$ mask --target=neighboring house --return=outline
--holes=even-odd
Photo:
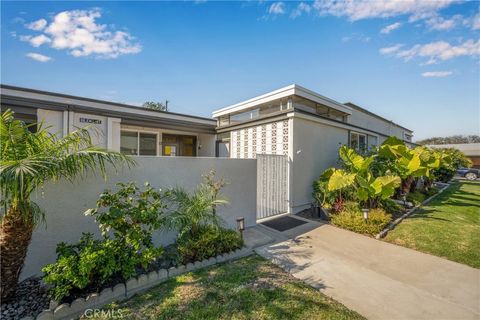
[[[213,119],[147,109],[129,105],[5,85],[1,85],[1,108],[11,108],[17,117],[28,122],[44,121],[53,133],[62,135],[79,127],[90,125],[96,144],[109,149],[139,156],[180,156],[225,157],[244,159],[256,158],[258,154],[283,156],[286,164],[271,164],[272,168],[267,167],[270,177],[263,175],[258,185],[257,204],[267,197],[284,204],[279,205],[266,202],[256,207],[267,209],[269,216],[284,211],[295,213],[309,206],[312,200],[312,183],[326,168],[337,165],[339,147],[346,144],[362,153],[380,144],[388,137],[394,135],[410,144],[413,136],[412,131],[352,103],[343,104],[297,85],[292,85],[213,112]],[[280,180],[271,185],[267,179]],[[283,171],[277,177],[272,173]],[[278,193],[286,194],[277,198]]]
[[[220,154],[236,158],[255,158],[257,154],[265,154],[287,155],[290,162],[289,183],[290,188],[289,203],[290,212],[295,213],[311,205],[312,182],[326,169],[337,164],[339,146],[348,145],[361,152],[366,151],[380,144],[388,137],[394,135],[411,145],[413,131],[370,112],[352,103],[340,103],[297,85],[291,85],[280,89],[213,112],[213,116],[217,121],[217,132],[220,148]]]
[[[480,143],[467,143],[463,144],[454,144],[432,145],[427,145],[428,147],[435,148],[453,148],[458,150],[462,152],[472,161],[474,169],[475,168],[480,168]]]
[[[63,135],[80,127],[89,126],[95,143],[102,147],[132,155],[149,156],[215,156],[215,121],[211,119],[169,112],[158,111],[124,104],[36,90],[5,85],[1,85],[1,103],[3,109],[10,108],[15,112],[15,116],[28,122],[44,121],[44,125],[49,127],[53,133]]]

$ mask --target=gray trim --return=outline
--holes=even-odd
[[[29,111],[30,114],[36,114],[36,109],[42,109],[60,111],[69,111],[80,112],[104,116],[121,118],[123,124],[130,124],[134,125],[173,129],[181,131],[194,131],[202,133],[208,133],[215,134],[215,125],[204,125],[194,121],[186,121],[163,118],[153,118],[148,116],[117,111],[113,111],[73,104],[65,104],[34,99],[26,98],[22,98],[6,95],[1,95],[1,104],[12,108],[25,110],[29,109],[35,112]],[[189,119],[189,116],[184,116],[185,118]]]
[[[35,89],[14,86],[10,85],[0,84],[0,88],[5,89],[15,90],[34,93],[47,95],[65,98],[81,100],[89,102],[100,103],[116,106],[118,106],[135,109],[137,110],[141,107],[120,103],[103,100],[76,96],[46,91]],[[158,113],[174,115],[187,117],[197,119],[212,121],[214,121],[213,119],[204,117],[183,114],[179,113],[162,111],[158,110],[152,110],[148,109],[148,111],[156,112]],[[3,102],[3,96],[2,99]]]
[[[216,131],[207,127],[202,127],[197,125],[193,125],[190,123],[183,123],[171,121],[152,121],[148,119],[144,119],[142,120],[138,118],[134,119],[128,119],[122,118],[121,125],[128,125],[146,127],[152,128],[169,129],[179,131],[201,133],[206,133],[215,134]]]

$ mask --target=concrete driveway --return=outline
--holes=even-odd
[[[322,292],[370,319],[480,319],[480,270],[430,255],[380,241],[328,225],[309,223],[309,227],[302,226],[303,230],[311,230],[292,238],[257,248],[256,252],[288,271],[294,276],[317,288]],[[291,229],[290,235],[295,234],[295,230]],[[284,236],[277,232],[280,240]]]

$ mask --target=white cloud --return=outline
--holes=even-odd
[[[26,56],[34,60],[41,62],[47,62],[51,60],[52,60],[52,58],[48,56],[36,53],[27,53]]]
[[[389,47],[382,48],[378,51],[383,55],[392,54],[396,52],[402,47],[403,47],[403,44],[396,44],[396,45]]]
[[[26,25],[27,28],[36,31],[40,31],[44,29],[47,24],[47,21],[43,18],[36,21],[30,23]]]
[[[309,14],[311,11],[311,6],[308,4],[304,2],[302,2],[298,4],[298,5],[292,12],[290,16],[291,18],[295,18],[302,15],[304,13]]]
[[[101,58],[115,58],[121,55],[138,53],[142,50],[141,45],[135,42],[133,37],[127,31],[116,31],[102,24],[98,24],[96,20],[102,16],[100,10],[96,9],[91,11],[81,10],[76,10],[60,12],[53,17],[51,22],[42,26],[43,34],[36,36],[23,36],[21,40],[30,42],[31,45],[37,47],[47,43],[53,48],[60,50],[67,50],[69,54],[77,57],[90,55]],[[39,28],[42,24],[37,22],[43,19],[28,24]]]
[[[472,25],[473,30],[479,30],[480,28],[480,14],[478,14],[473,18]]]
[[[457,26],[459,24],[464,24],[467,22],[463,19],[463,15],[455,15],[448,19],[446,19],[440,16],[436,15],[435,15],[425,21],[426,26],[431,30],[436,30],[443,31],[450,30]]]
[[[282,2],[273,2],[268,9],[268,13],[270,14],[277,15],[281,15],[285,13],[285,4]]]
[[[346,0],[342,1],[332,0],[315,0],[313,7],[322,15],[344,16],[353,21],[370,18],[386,18],[401,15],[410,15],[411,20],[416,20],[428,17],[434,14],[441,9],[453,4],[454,0],[405,0],[401,1],[397,0]]]
[[[480,56],[480,40],[475,41],[471,39],[457,45],[452,45],[444,41],[439,41],[421,45],[417,44],[406,50],[399,50],[398,48],[386,53],[395,53],[396,58],[403,58],[406,62],[416,57],[428,58],[427,64],[433,64],[438,62],[439,60],[444,61],[463,56]],[[380,51],[382,54],[382,49]]]
[[[399,28],[401,25],[401,23],[399,22],[395,22],[395,23],[388,25],[385,27],[381,29],[380,33],[384,34],[388,34],[392,31]]]
[[[43,34],[33,37],[34,36],[23,36],[25,35],[20,36],[20,40],[23,41],[28,42],[34,47],[38,47],[46,43],[50,43],[51,41],[51,39]]]
[[[422,76],[425,77],[446,77],[452,74],[452,72],[450,71],[435,71],[433,72],[426,72],[422,73]]]

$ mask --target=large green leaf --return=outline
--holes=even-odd
[[[413,154],[413,157],[409,160],[407,165],[408,173],[411,175],[415,174],[417,170],[419,170],[421,167],[421,162],[420,158],[418,154]]]
[[[380,176],[382,177],[377,177],[372,184],[372,188],[373,187],[375,191],[375,195],[379,195],[381,198],[385,199],[391,197],[394,193],[396,188],[400,186],[401,182],[401,181],[400,177],[396,176]]]
[[[335,170],[331,176],[328,182],[328,190],[331,191],[339,190],[344,188],[353,184],[356,175],[354,174],[347,173],[343,170]]]
[[[333,168],[329,168],[323,172],[320,176],[320,180],[323,181],[328,181],[332,175],[335,171],[336,169],[332,167]]]
[[[341,158],[346,166],[351,170],[355,172],[359,172],[368,170],[370,166],[374,159],[374,156],[367,157],[365,158],[357,153],[354,149],[349,148],[346,146],[340,147],[339,154],[340,158]]]

